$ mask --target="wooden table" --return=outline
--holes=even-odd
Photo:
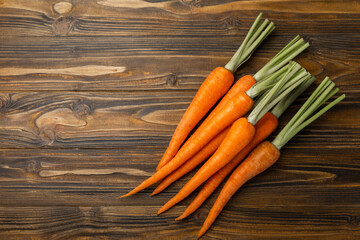
[[[190,176],[179,181],[157,197],[149,197],[154,186],[129,198],[117,199],[152,174],[178,122],[204,78],[215,66],[224,66],[243,39],[251,23],[260,11],[278,27],[236,74],[237,78],[248,73],[253,74],[298,33],[311,43],[311,47],[295,60],[317,77],[316,85],[327,75],[348,95],[344,101],[304,130],[284,148],[279,162],[269,170],[247,183],[231,200],[204,239],[360,239],[360,76],[359,72],[360,40],[360,1],[289,1],[270,1],[132,0],[51,1],[1,0],[0,6],[0,239],[194,239],[217,196],[212,197],[192,216],[181,222],[173,221],[193,199],[194,194],[164,215],[156,216],[157,210],[180,189]],[[282,128],[316,86],[312,86],[290,109],[281,119]]]

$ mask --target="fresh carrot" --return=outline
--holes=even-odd
[[[215,203],[211,209],[200,231],[198,236],[199,238],[205,233],[215,220],[218,215],[234,193],[247,181],[258,174],[266,170],[267,166],[271,166],[277,160],[280,155],[280,151],[269,142],[263,142],[254,149],[247,159],[243,161],[239,168],[237,168],[226,183]]]
[[[204,128],[214,116],[220,112],[223,106],[227,104],[234,96],[239,93],[248,91],[256,82],[265,81],[269,79],[276,78],[285,73],[286,68],[281,69],[283,70],[277,71],[281,68],[286,64],[292,59],[308,47],[308,44],[302,39],[298,36],[297,36],[288,44],[263,67],[253,77],[249,75],[246,75],[238,80],[223,98],[215,108],[204,121],[193,135],[188,141],[192,141],[196,136],[198,132],[203,131]],[[159,163],[156,169],[157,171],[171,160],[173,158],[167,157],[163,157]],[[171,155],[165,154],[167,156]]]
[[[345,94],[339,97],[323,108],[311,117],[310,117],[318,108],[338,91],[338,89],[332,90],[335,85],[327,77],[323,81],[294,116],[272,142],[265,141],[258,145],[242,163],[237,167],[228,180],[220,193],[201,229],[198,237],[201,237],[210,227],[230,199],[241,186],[250,179],[264,171],[273,165],[280,158],[280,151],[283,146],[300,131],[323,114],[332,107],[345,98]]]
[[[164,179],[162,181],[153,192],[152,195],[158,194],[175,181],[183,176],[192,170],[209,157],[216,151],[221,142],[225,136],[224,131],[228,132],[229,127],[224,130],[201,150],[188,160],[182,165]],[[287,66],[282,69],[269,76],[276,77],[280,77],[284,74]],[[246,85],[242,84],[238,86],[242,87]],[[224,103],[223,99],[219,104]],[[221,141],[218,137],[222,136]],[[230,95],[226,94],[224,98]],[[211,113],[212,115],[216,109]],[[251,83],[251,80],[247,81]],[[229,103],[229,100],[225,101]],[[208,120],[209,118],[205,119]]]
[[[255,108],[252,111],[247,118],[240,118],[234,122],[225,138],[213,156],[206,162],[186,185],[158,211],[158,215],[167,210],[186,197],[210,177],[224,166],[251,141],[255,133],[255,128],[254,126],[259,119],[266,114],[262,110],[268,107],[267,105],[274,105],[278,102],[305,80],[307,79],[310,74],[305,71],[299,64],[292,62],[288,71],[285,75],[270,91],[261,103]],[[293,77],[300,80],[293,84],[287,89],[282,89],[283,85],[287,85],[285,83],[294,81]],[[281,94],[277,96],[280,92]]]
[[[166,150],[162,158],[159,163],[159,168],[172,159],[190,132],[214,105],[228,90],[233,83],[234,79],[233,74],[239,66],[245,62],[252,54],[260,43],[275,29],[274,24],[266,19],[263,23],[260,23],[262,13],[260,13],[253,24],[243,42],[233,57],[225,67],[218,67],[214,69],[202,84],[188,108],[180,121]]]
[[[273,83],[274,79],[269,79],[270,81],[259,82],[252,87],[252,93],[248,95],[247,93],[241,92],[236,95],[223,107],[221,112],[214,116],[210,122],[204,127],[203,131],[198,132],[195,138],[192,136],[192,141],[187,141],[174,158],[174,159],[167,164],[153,175],[123,197],[129,196],[140,191],[164,178],[183,164],[190,158],[203,148],[209,142],[224,129],[249,111],[252,107],[254,102],[250,96],[254,97],[261,92],[256,90],[257,88],[264,89],[264,85],[269,85]]]
[[[186,144],[177,154],[172,161],[167,164],[157,172],[123,197],[129,196],[137,192],[142,190],[151,185],[161,180],[183,164],[185,162],[199,151],[210,141],[224,129],[234,122],[237,119],[242,116],[250,110],[253,104],[253,100],[245,93],[241,92],[232,99],[228,104],[223,107],[223,112],[217,114],[204,130],[200,133],[198,137],[191,142]]]
[[[225,166],[220,170],[210,177],[208,181],[204,185],[200,192],[180,217],[175,220],[180,220],[185,218],[191,214],[199,208],[202,204],[216,189],[221,183],[244,158],[260,143],[266,139],[278,126],[278,120],[284,112],[292,103],[299,96],[314,82],[315,78],[314,77],[310,77],[305,81],[299,87],[294,90],[285,98],[281,100],[271,112],[267,112],[255,125],[255,135],[251,142],[241,151]]]
[[[152,195],[158,194],[171,184],[192,170],[209,157],[216,151],[222,140],[225,136],[224,131],[228,132],[229,127],[222,132],[217,136],[207,145],[200,151],[181,166],[165,178],[157,187],[153,192]],[[251,143],[242,151],[237,155],[244,153],[245,151],[250,152],[252,149],[249,150],[249,145],[254,144],[255,139],[261,139],[256,144],[262,141],[266,138],[266,133],[270,131],[272,125],[275,120],[280,117],[280,116],[291,103],[293,101],[315,80],[309,77],[309,80],[305,82],[295,90],[289,94],[290,96],[285,98],[277,104],[277,109],[282,106],[281,111],[282,112],[278,111],[276,117],[269,113],[265,114],[259,121],[255,126],[256,131],[255,136]],[[288,106],[284,107],[284,100],[287,100],[286,105]],[[258,137],[259,133],[263,138]],[[228,165],[234,161],[233,159]],[[234,158],[238,158],[238,156]],[[260,130],[260,132],[257,131]]]
[[[225,129],[214,138],[202,149],[195,155],[187,161],[177,169],[161,181],[161,182],[156,188],[151,195],[155,195],[161,192],[162,191],[178,179],[180,178],[192,170],[201,163],[210,157],[217,149],[227,134],[230,128],[231,127],[228,127]]]
[[[140,191],[164,178],[183,164],[190,158],[203,148],[209,142],[224,129],[230,125],[236,120],[248,112],[252,107],[254,103],[253,99],[269,88],[277,80],[275,76],[262,81],[258,82],[247,91],[245,92],[240,92],[234,96],[231,100],[224,105],[219,113],[215,115],[201,131],[196,131],[190,139],[186,142],[173,159],[156,173],[127,194],[122,196],[123,197],[129,196]],[[297,46],[295,49],[291,47],[288,49],[280,51],[286,54],[293,51],[296,52],[300,52],[307,48],[308,44],[303,41],[303,38],[293,44]],[[277,64],[282,64],[282,60],[287,57],[278,54],[271,60],[272,64],[264,66],[270,66],[270,69],[278,68]],[[271,97],[280,89],[276,88],[276,90],[272,92]],[[254,113],[253,116],[260,116],[259,113]],[[278,55],[283,57],[276,59]],[[270,99],[266,99],[268,102]]]
[[[258,122],[255,126],[255,133],[254,137],[248,145],[242,150],[227,164],[220,170],[210,177],[194,200],[188,207],[181,216],[175,220],[180,220],[185,218],[195,211],[216,189],[226,177],[249,153],[253,148],[265,139],[277,128],[278,124],[278,120],[272,113],[268,112]]]

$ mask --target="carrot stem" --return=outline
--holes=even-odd
[[[289,95],[289,97],[282,99],[274,108],[271,112],[272,114],[278,118],[282,117],[281,116],[285,111],[301,94],[315,81],[315,77],[311,77],[305,81]]]
[[[332,90],[335,85],[327,76],[316,89],[313,93],[303,105],[289,122],[272,142],[279,150],[300,131],[323,114],[332,107],[345,98],[345,95],[342,95],[323,108],[311,117],[310,116],[323,104],[334,95],[339,91],[336,89]]]
[[[278,93],[281,92],[281,88],[290,80],[291,80],[294,75],[299,71],[302,69],[300,65],[295,62],[291,62],[287,71],[287,72],[280,81],[278,81],[274,87],[270,90],[262,100],[251,112],[248,117],[248,121],[254,125],[255,125],[258,120],[266,113],[262,111],[266,106],[268,103],[272,101],[276,97],[277,97]],[[276,98],[279,102],[281,99]]]
[[[252,98],[261,94],[267,90],[275,86],[275,85],[285,74],[289,68],[289,64],[286,65],[282,67],[282,68],[271,74],[261,81],[255,84],[246,92],[248,96],[252,97]]]
[[[275,23],[271,22],[270,23],[257,39],[253,42],[251,42],[251,46],[246,46],[245,54],[244,52],[243,56],[247,56],[241,61],[240,65],[241,65],[248,60],[256,49],[261,43],[275,28],[274,24]],[[266,24],[268,22],[267,20]]]
[[[268,26],[269,20],[264,20],[261,24],[259,23],[263,13],[260,13],[254,22],[247,34],[244,40],[236,52],[231,59],[224,67],[233,73],[237,70],[237,68],[250,58],[255,50],[261,43],[275,28],[273,21]]]
[[[345,94],[343,94],[337,98],[330,103],[310,118],[295,128],[287,138],[286,141],[287,142],[300,131],[308,125],[314,121],[323,114],[327,111],[345,98]]]
[[[324,100],[321,104],[321,105],[325,103],[327,101],[339,91],[339,88],[334,89],[330,94],[329,92],[329,94]]]
[[[305,43],[304,39],[299,39],[299,36],[297,36],[288,44],[277,54],[262,68],[253,76],[256,81],[258,82],[279,69],[299,54],[306,49],[309,45],[309,43]]]
[[[286,99],[286,95],[287,96],[295,89],[300,85],[313,77],[310,75],[312,74],[304,72],[304,74],[297,77],[297,80],[295,77],[292,81],[296,80],[296,81],[283,91],[273,100],[269,103],[260,111],[259,116],[262,116],[271,109],[278,103],[283,99]]]
[[[330,81],[328,77],[327,76],[315,90],[307,100],[293,117],[284,128],[278,135],[276,138],[277,138],[277,141],[274,140],[275,142],[276,143],[285,137],[285,135],[299,118],[299,117],[305,113],[308,108],[324,90],[327,85],[330,84]]]

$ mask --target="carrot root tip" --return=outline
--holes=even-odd
[[[166,211],[168,209],[164,209],[163,208],[159,209],[159,211],[157,213],[157,215],[159,215]]]
[[[206,231],[200,230],[199,235],[198,233],[197,239],[199,239],[203,236]]]
[[[129,194],[127,194],[117,197],[117,199],[124,198],[129,196]]]

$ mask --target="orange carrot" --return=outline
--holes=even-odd
[[[280,158],[280,149],[300,131],[318,118],[328,110],[344,99],[345,95],[339,97],[310,117],[319,107],[336,93],[339,89],[332,90],[335,84],[326,77],[323,81],[288,123],[271,143],[267,141],[263,142],[257,146],[241,164],[237,167],[228,180],[220,193],[201,229],[198,237],[201,237],[210,227],[230,199],[241,186],[250,179],[264,171],[274,164]]]
[[[206,79],[201,86],[195,96],[179,123],[170,142],[168,147],[165,152],[158,166],[162,166],[162,164],[173,158],[177,151],[188,135],[191,131],[196,125],[206,114],[212,107],[228,90],[232,84],[234,79],[233,74],[228,70],[222,67],[216,67],[213,71]]]
[[[245,62],[252,54],[257,47],[275,27],[273,23],[271,23],[266,27],[269,21],[267,20],[260,24],[259,22],[262,15],[262,12],[256,19],[239,49],[238,50],[233,57],[225,67],[219,67],[213,70],[213,71],[204,82],[199,89],[195,97],[180,121],[166,150],[156,169],[159,169],[174,157],[176,153],[190,132],[214,105],[228,90],[232,84],[234,79],[233,74],[239,66]]]
[[[203,154],[203,150],[209,146],[205,146],[204,149],[199,152],[180,167],[177,169],[163,180],[154,191],[152,194],[153,195],[157,194],[162,191],[172,183],[184,175],[192,170],[197,166],[204,160],[210,156],[215,152],[217,148],[212,148],[213,152],[205,157],[201,157]],[[250,75],[246,75],[238,80],[217,106],[206,119],[201,126],[206,126],[207,121],[208,121],[219,112],[221,107],[225,105],[229,101],[230,101],[229,97],[231,97],[242,91],[246,91],[256,82]],[[255,129],[259,125],[263,125],[264,120],[260,119],[258,123],[255,125]],[[269,114],[267,114],[262,118],[270,120],[271,117],[268,117]],[[283,71],[281,69],[280,74],[276,73],[275,77],[276,76],[281,76]],[[189,140],[193,138],[197,134],[194,134]],[[201,127],[200,128],[196,131],[201,131]],[[223,133],[222,131],[218,136]],[[217,144],[220,145],[221,141]],[[199,160],[200,157],[203,160]],[[261,141],[265,139],[264,137]]]
[[[220,193],[215,203],[211,209],[206,220],[203,225],[198,236],[201,237],[205,233],[215,220],[223,208],[237,190],[246,182],[250,179],[262,172],[268,168],[276,162],[280,155],[279,151],[274,145],[267,141],[265,141],[256,147],[251,153],[241,164],[233,173],[228,180]]]
[[[179,191],[177,195],[167,202],[157,213],[160,214],[176,204],[177,203],[185,198],[212,175],[215,173],[225,165],[240,151],[251,141],[255,133],[255,129],[253,125],[245,118],[241,118],[234,122],[225,138],[217,150],[214,154],[200,169],[186,185]]]
[[[224,140],[214,154],[200,169],[193,177],[179,192],[179,193],[166,203],[158,212],[158,215],[167,210],[186,197],[193,191],[210,177],[224,166],[252,140],[253,136],[254,135],[248,134],[249,129],[255,130],[254,126],[259,119],[268,111],[263,112],[263,109],[266,109],[268,104],[271,105],[275,104],[288,94],[295,88],[308,78],[309,74],[298,64],[292,61],[287,72],[281,80],[277,82],[275,86],[267,93],[263,101],[255,107],[249,115],[248,118],[241,118],[234,122]],[[288,82],[292,82],[294,77],[295,80],[301,79],[290,86],[289,86]],[[217,115],[210,122],[211,124],[218,115]],[[288,86],[286,89],[282,89],[286,86]],[[240,133],[244,130],[244,134]],[[226,104],[222,110],[227,106]],[[277,96],[280,92],[281,94]]]
[[[156,173],[127,194],[121,197],[126,197],[144,189],[162,179],[179,167],[199,151],[210,141],[224,129],[242,116],[250,110],[254,103],[252,99],[245,92],[241,92],[236,95],[227,103],[223,107],[219,113],[213,117],[211,121],[204,127],[203,131],[199,132],[191,141],[187,141],[176,155],[173,160],[166,165]],[[258,120],[260,112],[266,105],[268,101],[278,93],[282,86],[298,72],[301,67],[298,63],[292,62],[287,73],[270,91],[267,95],[266,101],[264,101],[255,108],[254,107],[253,113],[249,115],[249,122],[254,126]],[[265,85],[273,83],[271,82],[261,82],[256,84],[251,88],[255,88],[252,96],[256,96],[258,92],[256,87],[261,88]],[[298,85],[294,84],[294,88]],[[226,159],[229,161],[232,159]],[[204,179],[205,182],[208,179]],[[302,73],[298,75],[299,77]]]
[[[180,150],[176,155],[173,160],[166,165],[153,175],[123,197],[129,196],[137,192],[142,190],[151,185],[162,179],[179,167],[195,154],[199,151],[210,141],[224,129],[234,122],[237,119],[242,116],[249,111],[252,107],[254,102],[246,93],[242,92],[236,95],[223,107],[221,112],[215,116],[213,118],[201,132],[199,132],[198,136],[190,142],[187,141],[186,143]]]
[[[191,142],[198,132],[202,131],[208,123],[221,109],[231,98],[237,94],[242,91],[250,91],[250,94],[254,90],[253,86],[256,82],[267,81],[280,76],[286,71],[286,67],[282,67],[309,46],[309,44],[304,42],[304,40],[297,36],[288,44],[276,55],[262,68],[253,76],[247,75],[238,80],[229,91],[223,98],[217,106],[209,115],[200,126],[193,135],[187,140]],[[172,159],[169,154],[165,154],[161,161],[159,163],[156,169],[157,171],[166,164]],[[266,88],[260,88],[262,92]],[[173,153],[175,154],[178,149]],[[280,70],[278,69],[283,68]]]
[[[277,128],[278,124],[278,118],[273,115],[272,113],[268,112],[256,123],[255,128],[255,133],[254,137],[248,145],[242,150],[225,166],[220,170],[213,175],[205,184],[202,189],[197,196],[181,216],[175,220],[180,220],[185,218],[196,210],[211,194],[234,168],[248,155],[250,151],[254,149],[258,144],[264,140]]]
[[[183,176],[192,170],[205,160],[209,158],[217,149],[225,137],[228,132],[230,128],[231,127],[228,127],[225,129],[214,138],[202,149],[195,155],[173,172],[164,179],[161,182],[153,192],[151,195],[155,195],[161,192],[175,181]]]
[[[180,220],[185,218],[195,211],[216,189],[225,178],[249,153],[253,149],[261,142],[265,140],[278,126],[278,119],[293,102],[314,82],[315,78],[309,75],[307,80],[304,81],[299,87],[294,90],[287,96],[279,102],[276,106],[271,112],[267,112],[256,124],[255,127],[256,131],[253,140],[241,151],[224,167],[212,176],[204,185],[202,189],[193,201],[181,216],[176,219]]]
[[[245,76],[239,79],[231,88],[217,105],[214,109],[209,115],[203,122],[197,131],[201,131],[205,125],[209,122],[212,117],[217,114],[224,105],[233,97],[240,92],[245,92],[252,86],[256,83],[256,81],[253,77],[249,75],[245,75]],[[170,155],[165,153],[164,156],[169,156],[169,157],[163,157],[161,161],[159,163],[156,169],[157,172],[160,169],[171,160],[173,156],[170,158]]]

